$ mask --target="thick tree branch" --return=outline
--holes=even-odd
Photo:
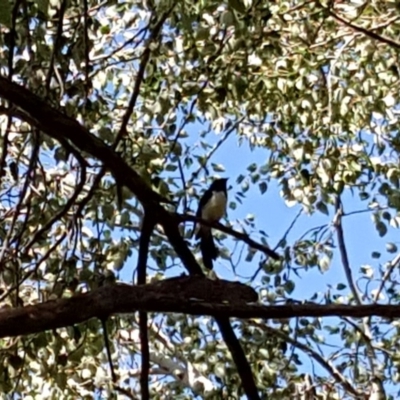
[[[170,279],[146,285],[134,286],[119,284],[104,286],[89,293],[19,308],[3,308],[0,314],[0,338],[30,334],[73,325],[95,317],[100,318],[114,314],[132,313],[136,311],[153,312],[167,312],[182,313],[194,315],[209,315],[222,318],[233,317],[245,319],[255,318],[274,319],[284,319],[298,317],[313,317],[344,316],[360,318],[371,316],[376,316],[389,319],[400,318],[400,305],[381,305],[375,304],[356,306],[338,304],[320,305],[311,303],[305,304],[292,304],[277,306],[267,306],[247,303],[255,301],[254,292],[251,288],[239,283],[220,280],[214,281],[199,277],[183,277]]]

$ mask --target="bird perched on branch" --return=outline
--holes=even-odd
[[[227,178],[220,179],[216,179],[204,193],[200,200],[196,216],[210,222],[217,222],[226,214],[227,200]],[[211,270],[213,267],[213,262],[218,256],[218,251],[213,238],[211,228],[203,225],[200,225],[197,230],[196,235],[196,239],[200,239],[200,248],[202,255],[204,266]]]

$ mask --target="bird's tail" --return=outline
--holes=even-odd
[[[207,269],[212,270],[213,268],[213,260],[215,260],[218,256],[218,250],[215,244],[211,231],[207,232],[203,231],[200,240],[200,248],[203,260],[203,264]]]

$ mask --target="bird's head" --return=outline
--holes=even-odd
[[[220,178],[222,179],[218,179],[214,180],[210,187],[211,190],[216,191],[226,191],[227,189],[227,184],[228,178]]]

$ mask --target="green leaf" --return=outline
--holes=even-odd
[[[226,11],[224,11],[221,16],[221,23],[226,26],[230,26],[234,25],[235,21],[235,19],[233,13],[228,10]]]
[[[393,243],[387,243],[386,246],[386,250],[390,253],[396,253],[398,249],[396,245]]]
[[[295,283],[293,281],[289,280],[285,282],[283,286],[285,291],[286,291],[286,293],[290,294],[294,291],[295,287]]]
[[[260,182],[259,184],[259,188],[262,195],[263,194],[267,191],[268,186],[266,182],[264,181],[265,182]]]
[[[320,201],[316,203],[316,208],[322,213],[326,215],[329,215],[329,211],[327,205],[323,202]]]
[[[256,171],[258,167],[256,163],[251,163],[253,164],[250,164],[247,168],[248,171],[252,173]]]
[[[54,153],[54,157],[57,162],[63,161],[67,161],[68,157],[68,153],[65,147],[59,146],[61,147],[57,147]]]
[[[245,13],[246,11],[246,9],[243,3],[239,0],[229,0],[228,2],[229,6],[240,13]]]
[[[110,219],[113,217],[115,209],[113,205],[111,204],[105,204],[102,206],[102,210],[103,216],[105,219]]]
[[[178,166],[174,164],[168,164],[167,166],[166,164],[165,170],[171,172],[173,172],[177,170]]]
[[[361,192],[360,191],[359,196],[361,200],[365,200],[369,199],[370,195],[368,192]]]
[[[211,163],[212,167],[215,172],[225,172],[225,167],[221,164]]]
[[[248,191],[250,187],[249,183],[248,181],[244,181],[243,183],[242,181],[241,188],[242,192],[244,193]]]
[[[36,0],[36,3],[39,10],[46,16],[48,15],[49,4],[49,0]]]
[[[0,0],[0,25],[3,25],[9,28],[13,27],[12,26],[12,10],[11,5],[9,0]]]
[[[326,271],[329,269],[330,263],[331,261],[329,257],[325,256],[323,256],[318,260],[318,264],[320,267],[321,271],[325,272]]]
[[[246,220],[253,222],[255,219],[255,215],[253,214],[247,214],[246,216]]]
[[[221,379],[225,377],[226,373],[226,369],[225,365],[221,363],[217,363],[214,367],[214,373],[217,377],[221,378]]]
[[[380,237],[381,237],[385,236],[387,232],[387,228],[386,224],[381,221],[380,221],[376,224],[376,228]]]
[[[245,178],[245,176],[241,174],[241,176],[240,174],[236,180],[236,181],[239,185]]]
[[[310,322],[305,318],[301,318],[299,321],[300,325],[302,326],[306,326],[310,325]]]
[[[106,35],[110,34],[111,30],[110,31],[110,26],[106,25],[104,25],[100,28],[100,32],[104,35]]]

